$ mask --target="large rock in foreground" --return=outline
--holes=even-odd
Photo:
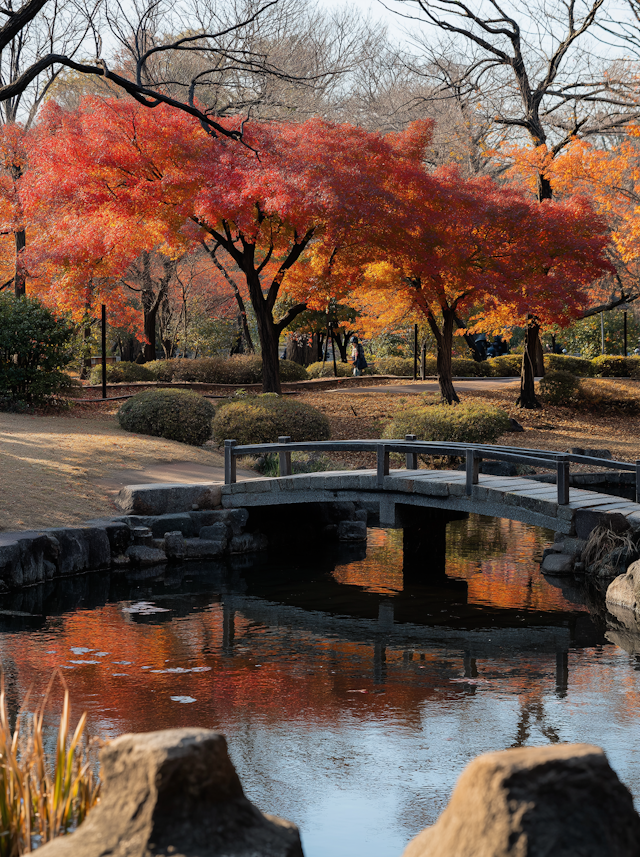
[[[636,857],[640,852],[640,819],[633,806],[632,797],[610,766],[603,751],[595,746],[578,744],[516,749],[479,756],[470,763],[460,777],[448,805],[434,826],[426,829],[409,843],[402,857]]]
[[[612,605],[625,608],[631,611],[636,611],[640,612],[640,560],[636,560],[628,568],[626,573],[618,576],[612,582],[607,589],[606,598],[607,606]]]
[[[113,741],[101,753],[103,785],[101,801],[77,831],[39,848],[40,857],[144,857],[152,853],[174,857],[303,857],[298,828],[290,823],[261,813],[244,795],[240,781],[228,756],[225,737],[212,731],[192,728],[126,735]]]

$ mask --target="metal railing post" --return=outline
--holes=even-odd
[[[388,447],[384,444],[379,444],[377,447],[377,486],[382,488],[384,484],[384,477],[389,475],[389,452]]]
[[[473,485],[478,484],[479,478],[479,473],[480,457],[475,449],[466,449],[466,494],[471,496],[473,492]]]
[[[635,464],[636,468],[636,503],[640,503],[640,461],[636,460]]]
[[[569,489],[570,485],[569,468],[569,460],[567,455],[558,455],[557,460],[557,496],[559,505],[567,505],[569,502]]]
[[[236,460],[234,452],[234,448],[237,444],[236,439],[227,439],[224,443],[224,455],[225,477],[225,485],[234,484],[236,481]]]
[[[411,470],[418,470],[418,454],[415,452],[407,452],[405,464],[406,464],[406,469]],[[410,442],[417,440],[417,436],[413,434],[405,434],[405,440]]]
[[[279,454],[279,476],[290,476],[292,471],[291,464],[291,452],[281,451]],[[278,443],[282,444],[291,442],[291,436],[278,436]]]

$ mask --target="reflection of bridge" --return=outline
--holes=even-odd
[[[324,502],[373,500],[380,505],[380,523],[385,526],[403,526],[407,506],[426,507],[460,513],[474,512],[546,527],[562,533],[573,533],[576,521],[584,512],[619,513],[626,517],[634,530],[640,528],[640,504],[607,494],[569,487],[569,464],[573,462],[599,467],[640,472],[636,464],[535,450],[514,450],[514,448],[404,441],[356,441],[266,444],[257,446],[236,446],[234,441],[226,441],[226,484],[222,488],[222,505],[227,508],[300,504]],[[378,465],[376,470],[285,475],[275,478],[235,483],[235,460],[238,455],[278,453],[281,459],[281,473],[291,473],[290,450],[337,451],[377,451]],[[523,477],[496,476],[479,473],[480,462],[484,458],[556,469],[558,483],[554,486]],[[416,469],[418,454],[464,456],[467,462],[466,471]],[[389,455],[395,452],[404,452],[408,469],[390,471]]]

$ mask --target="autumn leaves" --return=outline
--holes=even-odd
[[[402,133],[384,136],[347,125],[335,125],[315,118],[303,123],[246,123],[242,143],[208,135],[192,118],[161,106],[150,110],[127,100],[92,98],[72,113],[50,103],[33,131],[23,136],[13,128],[4,129],[4,176],[0,194],[5,232],[26,228],[27,245],[23,255],[31,287],[46,300],[78,312],[106,300],[122,325],[137,324],[130,296],[119,285],[126,269],[144,252],[156,250],[173,259],[204,243],[218,254],[250,300],[256,318],[263,362],[264,390],[279,391],[278,342],[287,325],[306,307],[323,310],[331,297],[360,308],[373,328],[410,315],[425,317],[436,338],[442,393],[447,402],[456,400],[451,381],[451,343],[455,330],[481,317],[485,330],[523,322],[529,313],[557,324],[568,323],[586,302],[588,285],[609,268],[603,253],[607,241],[605,225],[584,200],[540,203],[513,188],[485,178],[467,179],[448,167],[430,173],[422,164],[431,129],[430,122],[413,123]],[[288,297],[286,315],[278,316],[278,299]],[[19,176],[10,165],[20,157]]]

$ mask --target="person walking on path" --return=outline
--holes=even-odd
[[[353,372],[353,376],[360,376],[363,369],[367,368],[367,362],[365,358],[363,347],[356,336],[353,336],[351,340],[351,360],[354,367]]]

